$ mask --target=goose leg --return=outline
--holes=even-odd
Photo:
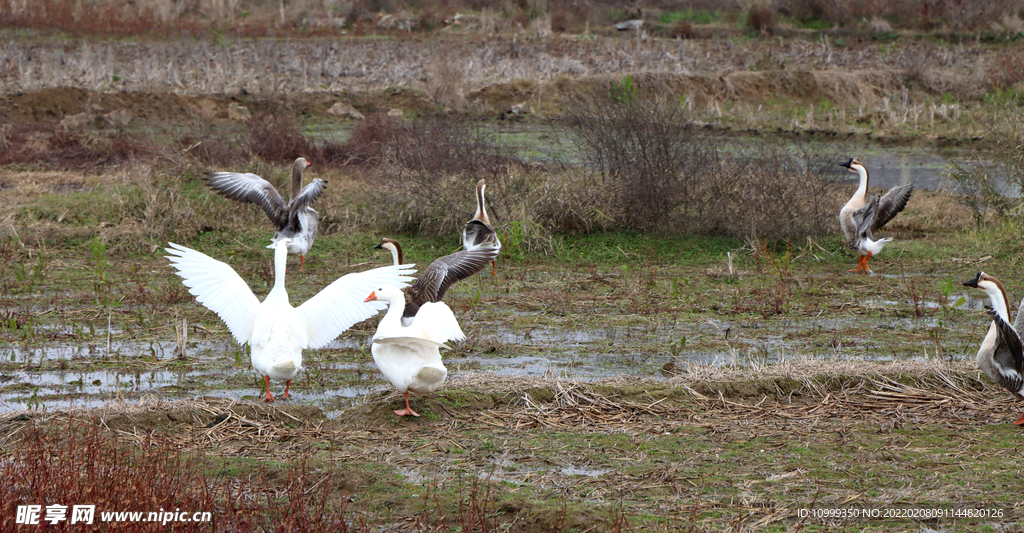
[[[1024,426],[1024,414],[1023,412],[1019,419],[1013,424],[1018,425]]]
[[[290,384],[291,380],[286,380],[286,389],[281,398],[288,399],[290,398],[289,392]]]
[[[492,276],[496,276],[496,260],[492,260]]]
[[[851,269],[847,271],[849,272],[857,272],[863,270],[865,265],[865,256],[861,255],[859,259],[858,265],[855,269]]]
[[[269,376],[265,375],[264,378],[266,386],[266,391],[265,395],[263,399],[264,402],[275,402],[274,398],[270,391],[270,380]]]
[[[873,274],[868,264],[869,259],[872,257],[873,253],[869,251],[867,255],[863,257],[863,269],[866,273],[871,274]]]
[[[409,393],[407,390],[404,394],[406,408],[403,410],[394,410],[394,413],[399,416],[407,416],[409,415],[417,417],[421,416],[410,408],[409,401]]]
[[[305,256],[305,254],[301,254],[300,257],[300,266],[298,270],[299,272],[303,271],[304,262]]]

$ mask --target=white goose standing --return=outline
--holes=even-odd
[[[373,339],[371,351],[376,365],[397,390],[404,394],[406,409],[393,411],[399,416],[421,416],[409,406],[409,393],[424,395],[437,389],[443,384],[448,372],[442,361],[439,350],[449,340],[464,340],[465,336],[450,309],[442,302],[427,302],[420,307],[420,311],[409,326],[403,326],[402,318],[406,297],[398,287],[385,284],[377,288],[366,297],[365,302],[385,300],[389,307],[379,324]]]
[[[875,241],[871,232],[878,230],[905,208],[913,190],[913,184],[892,187],[885,195],[874,197],[869,203],[866,197],[868,182],[868,172],[865,166],[852,157],[848,162],[839,164],[860,175],[859,185],[854,194],[841,210],[839,216],[840,223],[849,247],[861,253],[858,266],[849,272],[863,271],[870,273],[868,261],[873,255],[877,255],[892,238],[886,238]]]
[[[308,206],[322,194],[326,187],[326,180],[315,179],[303,189],[302,184],[304,169],[311,165],[304,157],[298,157],[293,164],[291,178],[291,197],[287,205],[276,189],[267,181],[255,174],[247,173],[216,172],[205,178],[206,183],[216,192],[229,199],[244,203],[252,203],[261,207],[277,228],[272,240],[276,242],[282,239],[289,239],[288,254],[300,255],[300,263],[299,272],[303,270],[305,256],[309,252],[317,234],[318,224],[318,213]]]
[[[477,208],[473,219],[467,223],[462,233],[463,245],[464,250],[473,250],[483,247],[492,247],[500,251],[501,244],[494,229],[491,225],[487,213],[484,192],[486,185],[485,180],[481,179],[476,186]],[[492,275],[496,275],[496,257],[492,262]]]
[[[1024,399],[1024,348],[1017,328],[1024,324],[1024,315],[1019,308],[1014,327],[1009,324],[1009,300],[1001,283],[996,278],[979,271],[975,278],[962,285],[983,290],[989,297],[992,306],[987,309],[992,322],[977,355],[977,363],[984,373],[1019,398]],[[1013,424],[1024,425],[1024,414]]]
[[[302,350],[323,347],[354,324],[371,317],[383,309],[383,305],[364,305],[362,295],[383,284],[405,285],[411,279],[412,265],[390,266],[344,275],[296,308],[291,307],[285,285],[288,239],[284,238],[271,245],[274,250],[275,281],[272,289],[261,304],[243,279],[228,265],[197,251],[172,243],[165,250],[172,255],[166,256],[198,302],[220,316],[237,342],[250,345],[252,366],[263,376],[266,387],[264,402],[275,401],[270,389],[270,379],[287,381],[283,398],[289,398],[290,381],[302,367]]]

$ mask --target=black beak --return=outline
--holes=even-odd
[[[845,167],[852,170],[851,167],[852,162],[853,164],[854,159],[852,158],[851,157],[849,161],[844,163],[840,163],[840,166]]]
[[[380,243],[373,248],[375,249],[382,249],[382,245]]]
[[[980,276],[983,274],[980,270],[973,279],[963,282],[963,286],[969,287],[978,288],[978,284],[980,280]]]

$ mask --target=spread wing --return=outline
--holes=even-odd
[[[999,369],[1000,374],[1004,377],[1011,379],[1015,377],[1019,380],[1024,369],[1024,348],[1020,338],[1010,324],[1000,318],[994,310],[989,307],[988,312],[996,326],[997,336],[995,346],[995,352],[993,358]],[[1018,391],[1021,383],[1017,383]]]
[[[300,318],[306,326],[309,340],[308,348],[316,349],[329,343],[351,326],[373,316],[386,307],[386,302],[364,302],[365,296],[383,285],[407,286],[414,271],[412,264],[382,267],[362,272],[346,274],[322,290],[297,308]]]
[[[859,242],[864,236],[873,239],[872,229],[876,215],[879,203],[879,196],[875,195],[864,206],[857,210],[852,214],[852,218],[854,225],[854,232],[847,243],[850,248],[857,249]]]
[[[491,245],[486,245],[475,249],[459,251],[437,259],[429,265],[417,280],[415,285],[416,289],[426,296],[428,301],[437,302],[441,300],[448,289],[456,282],[474,275],[482,270],[499,255],[500,249]]]
[[[442,343],[451,340],[460,341],[466,338],[450,308],[442,302],[429,302],[422,305],[408,330],[423,332],[423,337]]]
[[[169,247],[164,250],[171,254],[167,257],[198,302],[217,314],[222,319],[237,342],[244,345],[252,336],[253,324],[260,307],[260,303],[247,284],[229,265],[199,252],[170,242]]]
[[[299,195],[292,199],[290,203],[287,207],[288,213],[288,225],[291,230],[298,231],[302,229],[298,214],[303,211],[325,191],[327,182],[321,179],[315,179],[303,189]]]
[[[215,192],[229,199],[244,203],[253,203],[262,208],[269,218],[280,231],[289,222],[286,204],[275,188],[268,182],[255,174],[245,173],[215,172],[203,179]]]
[[[873,230],[878,230],[905,208],[913,190],[913,183],[901,186],[893,187],[885,195],[880,198],[872,229]]]

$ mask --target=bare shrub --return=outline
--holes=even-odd
[[[956,183],[956,192],[963,192],[962,201],[971,211],[978,226],[983,226],[991,219],[1002,221],[1012,221],[1019,225],[1024,218],[1024,152],[1024,119],[1018,111],[1007,109],[1000,119],[995,121],[990,138],[995,145],[995,149],[951,161],[947,173],[951,183]]]
[[[586,164],[601,171],[604,179],[603,185],[610,193],[609,215],[624,227],[641,230],[680,229],[687,225],[688,219],[702,217],[704,208],[697,200],[698,176],[712,172],[719,162],[715,144],[686,121],[681,106],[653,100],[640,100],[637,95],[629,77],[622,85],[612,84],[610,97],[593,93],[571,105],[566,114],[571,134]],[[676,213],[681,206],[684,213]]]
[[[605,190],[606,196],[591,194],[587,200],[602,200],[607,203],[593,204],[593,211],[610,216],[612,224],[602,221],[601,225],[648,231],[678,231],[785,239],[828,232],[833,226],[839,198],[835,183],[842,175],[838,172],[841,150],[828,143],[813,142],[786,144],[768,139],[724,150],[729,157],[722,154],[726,140],[686,122],[679,106],[635,98],[623,100],[593,97],[582,100],[569,113],[570,132],[586,165],[599,171],[602,181],[591,186]]]
[[[1011,88],[1015,85],[1024,81],[1024,60],[1017,54],[1009,54],[1003,53],[996,58],[995,63],[989,70],[989,83],[992,88],[998,90],[1006,90]]]
[[[201,458],[174,450],[170,443],[153,436],[145,438],[145,448],[119,442],[100,432],[98,419],[78,426],[81,420],[70,419],[65,427],[54,430],[44,430],[31,425],[19,432],[11,432],[4,443],[4,459],[0,464],[0,473],[5,481],[5,496],[0,503],[7,524],[15,516],[18,505],[26,502],[44,505],[69,502],[96,503],[94,523],[100,523],[100,512],[108,511],[151,513],[157,509],[210,511],[211,522],[174,522],[174,531],[209,531],[215,523],[217,530],[244,531],[277,529],[298,532],[323,531],[349,531],[345,516],[346,504],[330,494],[330,483],[314,479],[304,463],[288,472],[287,481],[278,494],[287,494],[287,498],[276,497],[265,471],[235,478],[213,477]],[[153,531],[152,524],[129,521],[118,525],[117,530],[134,532]],[[59,530],[87,530],[65,523],[57,524]]]
[[[719,174],[704,179],[702,203],[709,205],[700,225],[700,231],[739,236],[758,236],[773,239],[792,239],[808,235],[825,234],[834,227],[837,210],[842,201],[842,188],[837,185],[844,176],[837,162],[842,160],[842,150],[832,143],[816,141],[784,141],[763,137],[759,142],[747,142],[728,151],[735,155],[723,163]]]
[[[498,179],[506,176],[511,168],[521,165],[514,155],[514,150],[497,142],[480,128],[472,127],[460,117],[444,117],[436,116],[416,121],[403,128],[385,130],[381,133],[390,136],[380,143],[385,171],[379,176],[381,189],[387,196],[380,207],[392,211],[390,231],[418,230],[441,234],[461,231],[462,226],[472,215],[472,207],[475,203],[474,186],[477,180],[486,178],[492,190],[499,186]],[[505,214],[505,206],[500,201],[490,203],[492,217],[500,220]]]
[[[668,37],[676,39],[680,38],[685,39],[699,38],[699,33],[691,22],[685,19],[677,20],[668,33]]]
[[[246,142],[251,153],[266,160],[283,164],[292,162],[296,158],[302,156],[316,159],[317,149],[313,141],[299,131],[290,117],[282,115],[266,114],[258,114],[249,121],[250,128]]]
[[[464,104],[465,100],[463,92],[464,78],[463,59],[446,48],[441,54],[427,63],[426,69],[426,92],[433,102],[444,107],[453,108],[459,108]]]
[[[407,130],[399,120],[382,114],[368,116],[355,127],[348,138],[343,143],[325,142],[321,149],[321,156],[324,164],[337,167],[353,165],[383,164],[384,153],[389,145],[405,137]]]
[[[774,30],[775,24],[775,12],[771,5],[771,1],[765,1],[759,0],[752,3],[747,10],[747,20],[746,24],[747,28],[763,33],[770,33]]]

